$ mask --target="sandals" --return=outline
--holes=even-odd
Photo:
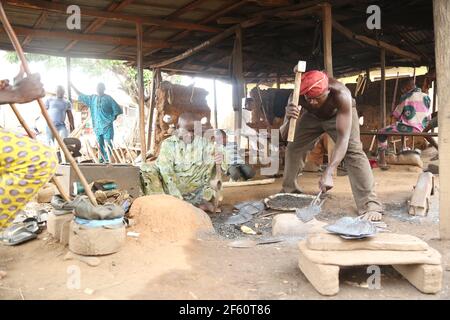
[[[40,228],[37,219],[30,218],[23,221],[22,223],[14,224],[4,230],[0,235],[0,243],[10,246],[17,245],[36,238]]]

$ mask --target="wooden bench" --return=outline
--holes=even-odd
[[[428,142],[438,150],[438,146],[437,142],[432,138],[434,137],[438,137],[438,133],[420,132],[405,133],[395,132],[391,132],[383,133],[379,132],[376,130],[369,130],[367,131],[361,131],[360,134],[363,135],[371,135],[378,136],[382,135],[387,136],[393,136],[410,137],[408,136],[415,137],[421,137],[425,138]]]

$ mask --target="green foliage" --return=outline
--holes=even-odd
[[[71,58],[71,64],[72,68],[79,68],[84,72],[92,76],[107,72],[112,72],[118,77],[121,82],[121,88],[137,102],[137,69],[128,65],[122,61],[114,60],[97,59],[77,58]],[[66,59],[63,57],[52,56],[39,54],[27,53],[25,55],[27,60],[31,62],[43,62],[46,68],[50,69],[55,68],[66,68]],[[18,55],[14,52],[7,52],[3,58],[10,63],[19,63]],[[152,78],[152,72],[146,69],[144,72],[144,88],[148,91]]]

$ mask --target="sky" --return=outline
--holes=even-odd
[[[109,72],[95,76],[87,74],[79,68],[73,66],[71,70],[71,78],[77,89],[84,93],[89,94],[95,93],[96,86],[99,81],[105,83],[106,89],[106,93],[111,95],[121,106],[133,104],[130,97],[119,88],[119,81],[115,75]],[[47,93],[54,93],[57,85],[62,85],[66,88],[67,82],[66,67],[61,67],[47,68],[43,62],[30,62],[30,68],[32,72],[40,74],[42,82]],[[231,103],[231,85],[216,79],[218,113],[219,125],[226,126],[226,119],[232,119],[233,115]],[[214,106],[213,79],[199,78],[194,78],[187,76],[181,76],[181,84],[186,85],[195,84],[195,87],[203,88],[209,92],[206,98],[208,105],[213,112]],[[19,70],[19,63],[12,64],[5,60],[5,51],[0,51],[0,79],[9,79],[10,83]],[[29,125],[33,125],[40,112],[36,103],[18,105],[19,110]],[[0,126],[13,129],[18,127],[18,123],[8,106],[0,106]],[[75,120],[78,124],[81,122],[80,118],[75,113]]]

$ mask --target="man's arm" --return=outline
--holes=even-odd
[[[27,103],[37,99],[45,96],[45,91],[41,82],[39,74],[33,74],[29,76],[18,81],[12,86],[7,86],[2,90],[0,90],[0,104],[17,103]]]
[[[77,89],[72,82],[70,82],[70,86],[74,89],[75,93],[79,96],[82,95],[86,95],[84,94]]]
[[[352,124],[352,98],[350,94],[346,93],[341,93],[337,96],[338,110],[336,118],[336,122],[337,138],[334,150],[330,162],[319,183],[321,190],[325,192],[333,187],[333,173],[345,157],[348,147]]]

